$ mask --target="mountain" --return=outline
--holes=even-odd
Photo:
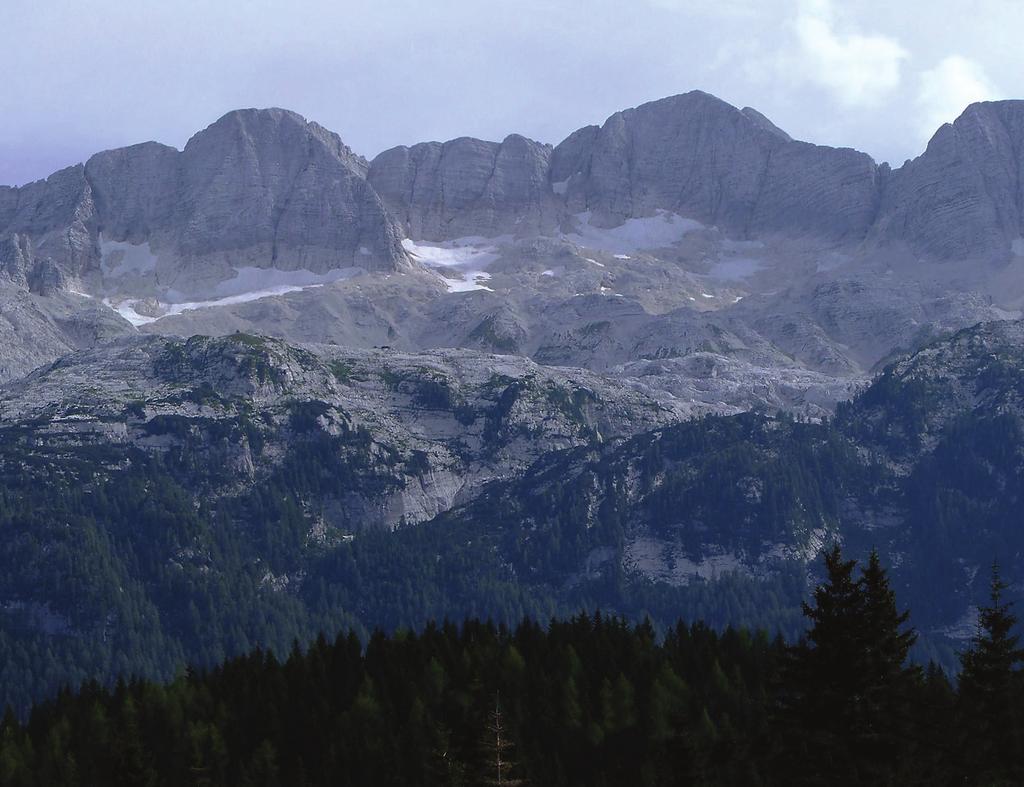
[[[371,164],[367,178],[411,238],[440,241],[459,236],[544,235],[556,229],[560,217],[559,201],[548,180],[552,148],[517,135],[509,135],[501,144],[464,137],[444,143],[433,142],[393,148],[378,155]]]
[[[761,114],[696,91],[619,112],[552,147],[514,134],[499,143],[466,138],[394,148],[367,162],[322,127],[281,109],[230,112],[178,150],[153,143],[104,152],[35,184],[0,190],[0,528],[0,654],[8,700],[20,707],[65,683],[132,673],[168,678],[185,660],[205,666],[259,644],[279,651],[319,630],[392,628],[466,614],[514,620],[601,608],[662,623],[682,617],[796,633],[816,553],[834,539],[856,556],[877,545],[922,630],[921,653],[953,665],[952,650],[972,626],[981,568],[1000,555],[1012,582],[1022,582],[1014,511],[1024,487],[1022,408],[1021,152],[1024,148],[1022,102],[979,103],[939,131],[921,156],[894,170],[860,153],[797,142]]]
[[[828,240],[863,237],[873,218],[884,174],[867,155],[852,150],[823,147],[793,141],[759,115],[744,112],[708,94],[696,91],[614,114],[601,127],[581,130],[557,147],[553,155],[552,180],[563,186],[571,213],[591,211],[597,224],[614,227],[625,220],[665,210],[718,227],[740,240],[772,233],[811,234]]]
[[[40,294],[73,287],[103,294],[177,294],[188,297],[209,293],[247,269],[305,270],[320,275],[355,267],[371,270],[394,270],[405,264],[400,232],[365,178],[367,163],[350,151],[335,134],[291,112],[274,109],[233,111],[191,139],[182,152],[153,142],[96,154],[85,165],[68,168],[43,181],[0,193],[0,232],[5,248],[3,259],[9,278]]]
[[[67,352],[118,334],[269,333],[291,341],[422,350],[457,347],[521,354],[541,363],[585,367],[600,372],[648,360],[682,360],[694,353],[714,353],[719,367],[743,362],[777,389],[791,372],[831,377],[825,388],[852,385],[893,355],[975,322],[1018,316],[1024,296],[1016,261],[1020,259],[1020,102],[972,105],[956,123],[940,130],[924,155],[894,171],[858,152],[797,142],[759,113],[696,91],[616,113],[599,126],[586,126],[553,147],[512,134],[499,143],[467,138],[392,148],[367,163],[321,126],[280,109],[233,111],[191,139],[182,152],[153,142],[97,154],[85,163],[24,187],[0,189],[0,298],[8,304],[0,378],[12,379]]]
[[[285,343],[242,334],[218,339],[135,338],[76,353],[0,390],[0,523],[8,534],[0,553],[0,654],[12,679],[5,699],[21,705],[64,682],[125,672],[167,676],[184,660],[207,664],[260,643],[280,649],[321,629],[391,627],[465,613],[512,620],[595,607],[667,622],[682,617],[797,631],[800,602],[821,546],[839,539],[853,555],[877,546],[922,631],[922,653],[952,663],[950,648],[970,634],[974,608],[984,593],[984,567],[999,554],[1008,582],[1022,582],[1016,510],[1024,493],[1024,467],[1017,448],[1024,439],[1023,322],[1001,322],[968,329],[897,362],[827,422],[754,413],[686,419],[668,403],[613,379],[576,371],[546,369],[521,359],[460,351],[408,356]]]
[[[1002,101],[971,104],[953,124],[945,124],[932,138],[924,154],[895,171],[888,187],[883,193],[875,234],[887,240],[905,242],[919,255],[947,260],[964,259],[993,259],[1005,262],[1024,257],[1024,101]]]

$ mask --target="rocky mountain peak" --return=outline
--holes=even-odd
[[[792,137],[776,125],[759,111],[751,107],[744,107],[740,112],[762,128],[774,134],[784,141],[792,141]]]
[[[0,192],[0,266],[15,283],[42,282],[34,289],[49,292],[74,286],[96,294],[187,300],[219,292],[223,283],[239,277],[243,269],[303,270],[320,278],[353,269],[389,272],[408,264],[398,228],[366,178],[368,162],[356,155],[335,134],[287,109],[234,110],[191,138],[183,151],[153,142],[98,153],[85,164],[56,173],[47,180]]]
[[[795,142],[757,111],[743,111],[705,92],[693,91],[613,114],[599,129],[577,132],[554,150],[560,178],[567,178],[567,202],[570,212],[592,211],[595,221],[611,227],[631,217],[650,216],[661,209],[717,226],[738,237],[783,233],[845,239],[863,237],[872,221],[878,199],[877,166],[865,153]],[[576,168],[569,174],[569,161]]]
[[[400,146],[383,152],[371,163],[368,179],[400,222],[410,237],[433,241],[473,235],[492,237],[504,234],[541,234],[554,230],[558,217],[554,194],[547,183],[552,147],[513,133],[499,143],[464,137],[444,142],[421,143],[410,147]]]
[[[905,243],[922,256],[944,259],[1006,260],[1024,255],[1024,246],[1020,240],[1024,230],[1024,101],[1000,101],[971,104],[952,124],[945,124],[935,133],[923,154],[895,171],[885,195],[876,231],[884,241]]]

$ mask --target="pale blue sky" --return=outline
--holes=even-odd
[[[352,148],[369,157],[390,146],[467,135],[498,139],[513,131],[554,144],[573,130],[643,101],[700,88],[738,105],[753,105],[796,137],[820,143],[855,147],[895,164],[919,153],[935,128],[977,98],[1024,97],[1023,1],[1017,0],[902,0],[898,3],[863,0],[525,0],[498,2],[487,0],[206,0],[0,0],[2,87],[0,91],[0,183],[26,183],[103,149],[152,139],[181,147],[190,135],[234,107],[284,106],[337,131]]]

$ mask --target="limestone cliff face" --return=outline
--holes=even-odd
[[[101,259],[100,240],[147,244],[158,259],[158,274],[185,294],[229,276],[231,267],[247,266],[291,270],[302,268],[318,273],[343,268],[390,271],[406,264],[399,230],[365,177],[368,164],[349,150],[336,135],[290,111],[270,110],[236,110],[193,137],[182,152],[153,142],[96,154],[88,162],[19,189],[0,189],[0,260],[12,281],[33,284],[41,292],[99,271]]]
[[[603,125],[580,128],[552,150],[514,135],[500,144],[465,138],[392,149],[379,155],[370,168],[370,180],[410,236],[435,242],[466,235],[544,234],[574,214],[590,211],[592,224],[609,227],[664,209],[717,227],[733,238],[755,238],[773,235],[818,239],[828,242],[900,244],[926,259],[1004,259],[1024,252],[1024,101],[972,104],[956,122],[939,130],[923,155],[895,171],[858,151],[797,142],[753,108],[738,109],[706,93],[695,91],[614,113]]]
[[[432,142],[394,148],[379,154],[370,167],[368,179],[412,238],[439,241],[461,236],[535,235],[549,233],[556,227],[558,219],[557,199],[548,182],[551,148],[518,135],[509,135],[501,144],[470,138],[460,138],[444,143]]]
[[[890,185],[885,192],[875,233],[880,240],[904,242],[921,256],[945,259],[968,258],[990,258],[1005,259],[1012,254],[1024,254],[1018,240],[1024,232],[1024,101],[998,101],[972,104],[953,124],[944,125],[932,138],[924,154],[894,172]]]
[[[151,142],[96,154],[86,162],[19,188],[0,188],[0,345],[0,379],[16,377],[47,360],[155,319],[153,331],[221,334],[243,329],[296,339],[406,348],[468,346],[521,354],[549,363],[606,369],[650,358],[683,358],[695,352],[726,354],[758,367],[782,368],[793,358],[810,370],[844,377],[864,373],[898,349],[912,349],[937,332],[1018,314],[1024,300],[1024,101],[977,103],[935,135],[924,154],[895,171],[856,151],[797,142],[753,108],[738,109],[706,93],[692,92],[617,112],[600,125],[582,127],[554,148],[514,134],[497,143],[466,138],[389,149],[369,164],[323,127],[283,109],[233,111],[194,136],[182,151]],[[487,237],[430,255],[406,256],[405,236],[430,245],[468,236]],[[342,282],[358,269],[374,274],[407,271],[410,276],[365,276]]]
[[[317,272],[357,265],[372,270],[393,270],[402,258],[401,237],[377,195],[365,180],[366,163],[347,148],[336,135],[290,112],[275,109],[232,112],[190,140],[180,158],[180,199],[173,224],[166,230],[180,255],[187,258],[217,257],[233,265],[252,265],[288,269],[303,268]]]
[[[878,200],[878,169],[869,156],[852,150],[823,147],[793,141],[758,112],[738,109],[706,93],[697,91],[649,103],[611,116],[603,126],[580,129],[554,150],[552,180],[564,184],[569,212],[592,211],[596,221],[611,227],[629,218],[666,210],[718,226],[731,234],[744,237],[768,233],[808,234],[831,239],[861,238],[871,224]]]
[[[85,174],[91,187],[105,236],[137,244],[149,241],[157,232],[173,223],[180,190],[179,150],[153,142],[149,142],[96,154],[86,163]]]
[[[369,164],[346,147],[337,135],[284,109],[237,110],[192,137],[182,152],[153,142],[100,153],[87,162],[20,188],[0,187],[0,273],[41,295],[70,288],[100,271],[103,241],[150,245],[159,281],[183,295],[197,295],[229,277],[234,267],[304,269],[320,274],[343,267],[390,272],[409,264],[400,244],[403,236],[434,242],[470,235],[525,237],[556,234],[576,214],[588,211],[592,225],[610,227],[664,210],[714,226],[734,239],[779,236],[819,239],[828,243],[902,245],[924,259],[1005,259],[1024,255],[1024,101],[972,104],[956,122],[939,130],[923,155],[893,172],[861,152],[796,142],[756,110],[738,108],[697,90],[615,113],[603,125],[582,127],[554,148],[513,134],[500,143],[467,138],[392,148]]]
[[[16,283],[26,285],[39,294],[51,294],[61,289],[69,278],[74,278],[94,264],[97,254],[95,241],[96,213],[91,187],[86,178],[83,167],[79,165],[62,170],[41,181],[34,182],[18,189],[4,189],[0,196],[0,270]]]

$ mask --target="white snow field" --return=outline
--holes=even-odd
[[[474,236],[450,240],[440,244],[418,243],[406,238],[401,243],[408,253],[425,266],[435,270],[442,279],[449,292],[453,293],[479,290],[494,291],[483,283],[492,277],[484,268],[499,258],[498,245],[511,240],[510,236],[487,238]]]
[[[172,290],[166,293],[165,300],[129,298],[118,300],[104,298],[103,303],[116,311],[133,325],[139,327],[156,321],[164,317],[178,315],[188,311],[232,305],[283,295],[292,292],[315,288],[348,278],[359,273],[361,269],[351,268],[335,269],[322,274],[306,270],[287,271],[249,267],[235,269],[236,276],[217,284],[211,292],[218,297],[201,301],[181,301],[182,294]],[[140,313],[136,308],[143,303],[147,305],[146,313]]]

